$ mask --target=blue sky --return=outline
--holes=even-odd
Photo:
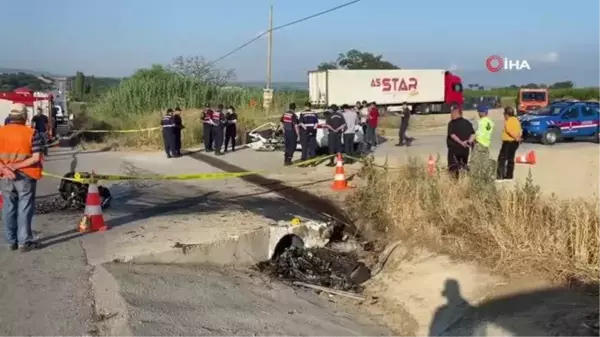
[[[531,82],[547,82],[571,79],[580,85],[597,85],[599,80],[599,0],[576,0],[566,5],[564,0],[536,0],[524,1],[426,0],[412,1],[390,0],[363,0],[358,3],[332,13],[274,32],[274,81],[306,81],[306,71],[314,69],[320,62],[335,59],[337,54],[353,48],[379,54],[403,68],[436,68],[455,69],[466,83],[480,83],[491,85]],[[101,76],[126,76],[136,69],[156,63],[167,63],[178,55],[200,55],[210,59],[215,59],[267,29],[269,4],[273,4],[275,26],[339,5],[347,0],[171,0],[112,0],[92,1],[70,0],[27,0],[26,7],[50,19],[36,19],[37,14],[23,9],[22,1],[4,1],[3,8],[2,26],[15,29],[0,29],[0,67],[36,69],[62,74],[71,74],[78,70]],[[220,62],[221,67],[235,68],[239,81],[261,81],[265,79],[266,57],[266,39],[261,39],[245,49]],[[532,71],[489,73],[485,68],[485,58],[493,54],[529,61]]]

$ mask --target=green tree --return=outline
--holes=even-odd
[[[383,55],[378,55],[353,49],[343,54],[339,54],[337,60],[332,62],[323,62],[318,67],[319,70],[334,69],[399,69],[399,67],[392,63],[383,59]]]
[[[569,89],[574,88],[574,83],[571,81],[560,81],[562,82],[557,82],[551,85],[550,88],[553,89]]]
[[[85,93],[85,77],[83,73],[78,71],[76,74],[73,89],[73,98],[74,98],[79,101],[83,101]]]
[[[192,77],[202,82],[222,86],[234,80],[235,80],[235,71],[232,69],[219,69],[203,57],[196,56],[188,57],[179,56],[175,58],[167,68],[168,70],[187,77]]]
[[[324,70],[337,69],[338,67],[336,63],[334,62],[321,62],[323,63],[319,64],[317,69],[320,70]]]

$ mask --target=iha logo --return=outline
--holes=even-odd
[[[485,65],[487,69],[491,72],[498,72],[502,70],[531,70],[529,63],[525,60],[512,60],[506,57],[501,57],[497,55],[492,55],[486,59]]]

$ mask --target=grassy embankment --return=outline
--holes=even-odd
[[[502,273],[535,273],[560,282],[597,282],[600,277],[599,272],[600,228],[599,199],[593,197],[565,200],[541,193],[530,177],[525,184],[512,188],[498,188],[493,181],[494,164],[474,171],[471,176],[456,182],[441,172],[433,176],[427,176],[423,164],[412,158],[407,166],[397,169],[385,169],[366,163],[362,169],[363,183],[347,200],[362,231],[370,238],[385,238],[389,241],[401,239],[408,244],[414,244],[471,261],[475,260]]]
[[[264,123],[278,119],[272,116],[281,113],[290,102],[295,102],[300,107],[307,98],[307,94],[303,92],[275,92],[270,117],[262,109],[262,90],[246,88],[222,88],[203,83],[191,78],[184,77],[159,69],[140,70],[133,76],[125,80],[118,86],[113,88],[78,115],[76,129],[99,130],[113,130],[144,129],[158,126],[161,118],[167,108],[181,107],[184,124],[183,136],[184,148],[200,144],[202,137],[202,126],[200,115],[204,106],[208,102],[214,106],[220,103],[226,106],[233,105],[238,113],[239,133],[243,132]],[[121,147],[148,148],[158,148],[163,146],[160,131],[147,131],[136,133],[89,133],[84,135],[87,142],[116,143]],[[254,108],[249,105],[252,99],[258,102]]]

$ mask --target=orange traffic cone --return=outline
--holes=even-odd
[[[515,158],[515,163],[522,164],[536,165],[536,156],[534,151],[529,151],[526,155],[522,155]]]
[[[99,193],[98,187],[96,183],[90,183],[88,189],[84,214],[82,218],[78,227],[78,232],[87,232],[104,231],[108,229],[104,221],[101,205],[101,199]]]
[[[348,188],[347,180],[346,182],[345,176],[342,156],[341,153],[337,153],[336,167],[333,184],[332,186],[332,190],[338,190],[336,191],[345,190]]]
[[[428,159],[427,170],[427,171],[429,175],[433,175],[435,171],[435,161],[432,155],[430,154]]]

